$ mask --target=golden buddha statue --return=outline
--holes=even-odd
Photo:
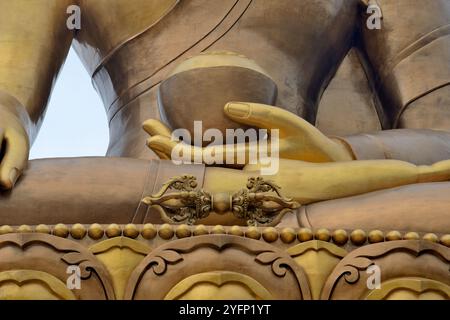
[[[194,165],[175,165],[169,161],[174,144],[170,122],[190,128],[193,120],[203,120],[221,129],[229,126],[280,129],[279,172],[267,178],[280,186],[284,194],[303,205],[299,211],[285,216],[279,225],[336,228],[391,228],[441,232],[450,230],[450,181],[450,56],[449,43],[450,3],[446,0],[426,0],[417,8],[408,0],[377,0],[383,14],[382,29],[367,29],[367,2],[358,0],[342,1],[178,0],[14,0],[0,3],[0,135],[1,141],[0,184],[5,190],[0,197],[0,224],[76,223],[128,223],[161,222],[161,217],[141,203],[143,196],[156,192],[170,178],[184,174],[194,175],[202,188],[213,194],[233,193],[244,187],[248,178],[258,176],[260,166],[249,164],[240,168]],[[28,162],[28,151],[39,130],[53,85],[71,44],[76,49],[104,103],[110,126],[110,144],[106,157],[36,160]],[[221,109],[209,109],[203,101],[217,101],[243,87],[251,97],[262,96],[261,101],[225,102]],[[157,103],[163,81],[187,76],[194,85],[168,91],[169,104]],[[74,3],[82,9],[81,30],[69,30],[66,26],[66,8]],[[199,223],[246,224],[230,214],[213,214]],[[223,91],[204,85],[220,77],[229,80]],[[243,145],[226,145],[224,155],[232,153]],[[242,76],[228,76],[231,68],[240,68]],[[255,71],[254,82],[243,81],[250,71]]]

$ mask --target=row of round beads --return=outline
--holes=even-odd
[[[96,240],[100,239],[105,235],[109,238],[117,237],[122,235],[131,238],[136,238],[140,235],[146,239],[154,239],[157,235],[162,239],[167,240],[171,239],[175,236],[180,239],[195,236],[211,234],[226,234],[258,240],[262,238],[267,242],[272,243],[279,239],[284,243],[288,244],[297,241],[304,242],[312,240],[331,241],[336,244],[341,246],[347,244],[350,240],[353,245],[362,245],[366,243],[377,243],[385,241],[406,240],[425,240],[444,245],[450,247],[450,234],[443,235],[439,238],[435,233],[428,233],[422,236],[415,232],[408,232],[403,234],[398,231],[391,231],[386,234],[379,230],[374,230],[367,233],[360,229],[355,230],[350,233],[342,229],[331,232],[327,229],[319,229],[314,232],[306,227],[295,231],[293,228],[285,228],[281,230],[271,227],[263,228],[234,226],[230,228],[219,225],[209,228],[203,225],[191,227],[186,225],[181,225],[175,226],[167,224],[162,225],[158,228],[152,224],[147,224],[140,226],[133,224],[128,224],[123,227],[117,224],[111,224],[105,227],[99,224],[92,224],[87,228],[81,224],[75,224],[70,227],[64,224],[58,224],[52,227],[41,224],[33,228],[27,225],[22,225],[15,229],[10,226],[6,225],[0,227],[0,235],[10,233],[28,233],[33,232],[51,234],[60,237],[66,238],[70,234],[72,238],[80,240],[87,235],[92,239]]]

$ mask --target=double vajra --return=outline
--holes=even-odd
[[[280,221],[284,214],[300,207],[299,203],[290,199],[283,197],[280,192],[280,187],[269,181],[265,181],[262,177],[253,177],[249,178],[245,189],[242,189],[232,195],[225,193],[218,193],[213,195],[203,190],[196,190],[198,185],[195,177],[191,175],[182,175],[184,176],[175,177],[166,182],[157,193],[142,199],[142,202],[159,211],[161,217],[165,222],[175,224],[185,223],[191,225],[209,216],[212,211],[218,214],[226,214],[231,212],[237,219],[246,220],[248,225],[253,226],[268,226],[276,224]]]

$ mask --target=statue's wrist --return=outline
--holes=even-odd
[[[7,112],[11,116],[15,118],[19,122],[20,122],[23,127],[26,131],[30,139],[34,138],[33,137],[33,131],[34,133],[32,122],[28,113],[26,109],[16,98],[9,94],[1,90],[0,91],[0,112]]]
[[[342,154],[345,154],[346,160],[350,161],[352,160],[356,160],[357,158],[353,150],[351,145],[343,138],[341,137],[334,136],[329,138],[340,148]]]

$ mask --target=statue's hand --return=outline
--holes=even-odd
[[[346,161],[354,160],[352,156],[345,146],[338,141],[328,138],[312,125],[298,116],[280,108],[261,104],[251,103],[237,103],[233,102],[226,105],[224,109],[225,114],[234,121],[247,125],[260,128],[267,129],[270,137],[270,132],[275,129],[279,129],[279,154],[280,158],[306,161],[309,162],[323,162]],[[170,130],[163,124],[160,121],[152,119],[144,122],[144,130],[152,136],[147,141],[147,145],[163,159],[170,159],[173,148],[179,143],[172,140]],[[242,144],[240,145],[226,145],[223,149],[225,160],[226,154],[242,151],[249,152],[249,144]],[[193,158],[197,148],[189,145],[184,145],[184,152],[191,152]],[[201,149],[201,152],[206,152],[209,147]]]
[[[29,152],[29,142],[27,133],[23,126],[21,121],[18,116],[8,109],[0,104],[0,189],[7,190],[11,189],[14,185],[27,164]]]

